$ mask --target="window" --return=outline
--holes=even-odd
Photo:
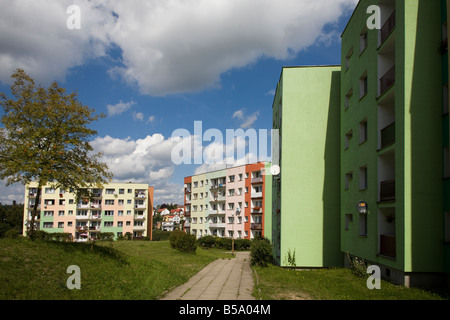
[[[118,212],[118,216],[123,216],[123,210],[119,210]]]
[[[346,214],[345,217],[345,230],[348,231],[349,229],[349,225],[352,221],[353,223],[353,215],[351,214]]]
[[[65,204],[65,200],[64,199],[60,199],[59,201],[59,205],[64,206]]]
[[[349,189],[350,181],[351,181],[353,177],[353,173],[351,172],[345,174],[345,180],[344,189],[347,190]]]
[[[115,189],[106,189],[105,193],[108,194],[114,194],[115,193]]]
[[[74,199],[69,199],[69,204],[74,204]]]
[[[64,222],[58,222],[58,228],[64,228]]]
[[[105,216],[113,216],[114,215],[114,211],[112,210],[106,210],[105,212]]]
[[[351,130],[345,134],[345,149],[348,149],[350,144],[350,141],[353,135],[353,131]]]
[[[43,228],[53,228],[53,223],[51,222],[44,222],[43,224]]]
[[[362,143],[366,141],[367,141],[367,119],[364,119],[364,120],[360,122],[359,127],[359,142]]]
[[[366,28],[360,35],[360,53],[361,53],[367,48],[368,44],[368,32]]]
[[[360,98],[362,98],[367,94],[368,90],[368,83],[367,72],[365,72],[361,77],[359,82],[360,84]]]
[[[113,227],[113,221],[105,221],[104,223],[104,227]]]
[[[350,105],[350,100],[353,94],[353,89],[350,89],[346,95],[345,98],[345,109],[348,109]]]
[[[120,200],[118,200],[118,205],[119,205],[123,206],[124,204],[124,200],[122,199]]]
[[[360,214],[359,215],[359,235],[362,236],[367,236],[367,214],[363,213],[362,213]]]
[[[197,188],[198,186],[198,181],[195,181],[194,184],[194,188]]]
[[[234,208],[234,203],[228,203],[228,208],[229,210],[233,210]]]
[[[367,167],[365,166],[360,168],[360,172],[359,176],[360,182],[360,190],[364,190],[367,189]]]
[[[58,211],[58,216],[64,216],[64,212],[65,211],[62,210]]]
[[[348,53],[346,57],[345,64],[345,70],[348,70],[350,65],[350,59],[353,54],[353,47]]]
[[[72,222],[68,222],[68,227],[72,227],[73,225],[73,223]]]
[[[132,189],[127,189],[127,193],[130,194],[132,193]]]
[[[44,211],[44,216],[53,216],[54,214],[54,212],[52,211]]]
[[[45,193],[48,194],[54,194],[55,193],[55,189],[53,188],[45,188]]]
[[[229,189],[228,192],[229,197],[230,196],[234,196],[235,194],[235,189]]]
[[[243,177],[242,173],[240,174],[239,175],[239,181],[242,181]]]
[[[124,189],[119,189],[119,194],[124,194]]]
[[[114,205],[114,200],[111,200],[105,199],[105,205]]]
[[[234,182],[235,179],[235,175],[231,175],[230,177],[229,175],[229,182]]]

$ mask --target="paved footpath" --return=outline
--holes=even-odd
[[[218,259],[208,265],[195,275],[186,283],[170,291],[162,300],[256,300],[252,295],[254,284],[252,271],[250,265],[250,252],[235,252],[235,258],[227,259]]]

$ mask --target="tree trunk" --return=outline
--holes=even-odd
[[[42,188],[40,184],[39,185],[37,189],[37,193],[36,196],[35,201],[31,215],[31,223],[29,231],[29,237],[34,240],[34,229],[35,217],[37,216],[38,208],[40,202],[41,194],[41,190]]]

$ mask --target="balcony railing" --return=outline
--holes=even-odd
[[[251,198],[262,198],[263,194],[262,196],[262,192],[258,192],[252,191],[251,194]]]
[[[254,207],[251,209],[251,213],[254,214],[261,214],[262,212],[262,208],[260,207]]]
[[[384,235],[380,235],[380,254],[392,257],[396,257],[396,240],[395,236]]]
[[[392,66],[380,79],[380,96],[384,94],[387,90],[393,86],[395,82],[395,66]]]
[[[391,179],[393,180],[389,180],[380,182],[380,201],[390,201],[395,200],[395,179]]]
[[[381,132],[381,148],[383,148],[394,143],[395,143],[395,122],[382,129]]]
[[[252,184],[263,183],[263,177],[255,177],[251,179],[251,182]]]
[[[262,224],[260,223],[251,223],[251,230],[262,230]]]
[[[394,9],[394,11],[382,27],[380,31],[381,43],[382,45],[395,28],[396,24],[396,12]]]

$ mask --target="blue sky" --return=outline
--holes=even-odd
[[[183,128],[193,133],[195,121],[202,121],[204,131],[212,127],[223,132],[227,129],[270,129],[272,125],[271,109],[275,90],[283,66],[340,64],[340,36],[356,4],[356,0],[274,0],[212,0],[134,1],[132,6],[128,1],[108,0],[62,0],[57,2],[16,0],[0,0],[0,5],[5,8],[0,14],[0,91],[9,94],[10,76],[16,68],[22,68],[44,87],[54,80],[69,91],[78,90],[80,101],[107,116],[92,125],[99,132],[93,143],[94,149],[105,152],[105,159],[114,175],[114,180],[144,182],[155,187],[155,204],[182,202],[183,177],[194,174],[199,169],[198,165],[174,165],[170,160],[171,143],[170,138],[175,129]],[[23,201],[24,188],[20,184],[6,188],[0,186],[0,202]],[[72,3],[80,7],[80,30],[69,30],[66,25],[68,19],[78,18],[65,11]]]

